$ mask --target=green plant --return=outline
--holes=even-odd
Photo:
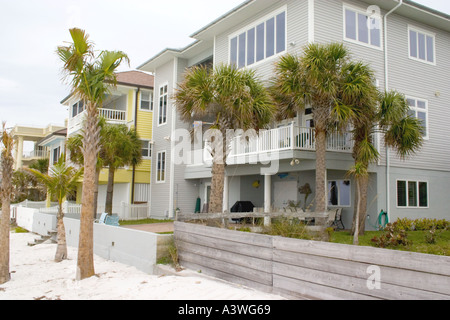
[[[28,233],[29,231],[21,227],[16,227],[14,230],[15,233]]]
[[[413,243],[407,239],[407,234],[405,230],[398,230],[394,224],[388,224],[385,229],[385,233],[379,237],[375,237],[370,240],[378,247],[385,248],[401,246],[409,246]]]
[[[303,224],[287,218],[280,218],[278,219],[274,219],[273,223],[268,227],[264,227],[263,233],[274,236],[280,236],[290,238],[302,239],[309,240],[313,239],[312,235],[309,233],[305,225]]]
[[[428,231],[425,235],[425,242],[429,244],[435,244],[436,242],[436,234],[437,230],[436,227],[433,227],[432,229]]]
[[[168,251],[172,261],[173,265],[173,266],[177,272],[181,271],[182,269],[179,262],[178,248],[174,239],[168,246]]]

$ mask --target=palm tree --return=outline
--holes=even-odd
[[[204,66],[191,68],[186,72],[184,80],[180,85],[174,96],[175,101],[182,120],[189,122],[196,120],[208,120],[213,122],[211,129],[219,130],[221,138],[214,141],[215,145],[213,156],[212,181],[209,211],[213,213],[223,212],[223,196],[226,161],[229,150],[229,141],[226,141],[226,130],[231,129],[241,129],[245,130],[252,129],[258,130],[263,128],[271,122],[275,113],[275,109],[266,90],[262,84],[256,77],[255,72],[251,70],[239,70],[235,66],[221,65],[213,69]]]
[[[67,196],[71,194],[76,189],[78,180],[83,173],[83,169],[78,170],[66,164],[64,155],[62,155],[57,163],[50,168],[48,174],[46,174],[34,169],[28,169],[38,180],[46,186],[51,197],[56,198],[58,203],[57,226],[57,250],[55,256],[55,261],[60,262],[67,259],[67,249],[65,228],[63,220],[64,214],[62,206]]]
[[[74,28],[69,30],[73,41],[69,46],[58,46],[57,53],[64,64],[63,73],[70,79],[70,84],[74,95],[84,101],[87,109],[87,116],[84,126],[83,145],[82,150],[84,158],[84,176],[82,194],[82,206],[80,224],[80,233],[77,266],[77,279],[89,278],[95,274],[93,256],[93,230],[94,194],[96,187],[95,180],[97,159],[97,155],[100,149],[100,139],[97,108],[102,105],[102,101],[110,89],[117,84],[116,70],[124,60],[129,61],[127,55],[120,51],[102,51],[99,55],[95,56],[93,45],[89,40],[88,35],[81,29]]]
[[[0,284],[7,283],[10,279],[9,265],[10,245],[10,201],[13,190],[12,181],[14,160],[12,154],[14,147],[14,141],[10,133],[7,131],[5,122],[3,124],[3,128],[0,136],[3,149],[1,152],[1,163],[2,177],[0,194],[1,198],[2,212],[0,219]]]
[[[142,158],[142,143],[139,138],[135,129],[130,129],[125,125],[106,124],[102,130],[101,139],[101,144],[100,157],[103,161],[104,166],[108,166],[108,178],[107,193],[105,205],[105,212],[112,216],[113,193],[114,185],[114,178],[115,172],[118,168],[129,165],[138,165]]]
[[[403,160],[412,155],[420,149],[423,143],[423,127],[419,119],[409,116],[409,107],[404,95],[396,91],[389,91],[387,92],[379,93],[376,105],[362,103],[356,107],[355,117],[352,118],[354,147],[353,157],[355,161],[355,167],[360,168],[359,172],[364,172],[367,174],[356,174],[355,178],[359,188],[355,202],[356,209],[353,221],[352,233],[364,234],[367,208],[367,194],[369,179],[368,170],[370,164],[375,163],[379,160],[380,155],[374,144],[373,137],[377,132],[383,135],[384,139],[384,145],[397,151],[399,158]],[[359,211],[359,217],[355,214]]]
[[[370,88],[369,93],[373,95],[374,80],[369,73],[362,72],[364,68],[361,63],[351,61],[349,51],[340,43],[318,44],[314,43],[306,46],[302,56],[288,55],[282,57],[276,65],[275,74],[271,91],[279,107],[280,114],[278,118],[291,118],[298,112],[303,112],[307,106],[311,106],[315,127],[316,157],[316,195],[315,208],[316,212],[325,212],[327,206],[326,179],[326,145],[328,132],[335,130],[337,125],[340,129],[346,128],[353,115],[354,106],[365,92],[360,86]]]

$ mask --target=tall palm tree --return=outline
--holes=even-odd
[[[352,118],[354,147],[353,157],[355,161],[355,166],[361,169],[358,171],[367,173],[355,175],[359,188],[355,201],[355,213],[353,223],[352,232],[363,236],[365,229],[365,223],[367,214],[367,194],[369,179],[368,170],[370,164],[375,163],[379,160],[380,155],[374,144],[373,138],[376,132],[380,133],[383,137],[384,145],[397,151],[399,158],[403,160],[412,155],[420,149],[423,143],[423,127],[420,120],[409,115],[409,107],[404,95],[396,91],[380,92],[377,99],[377,105],[363,103],[356,106],[355,117]],[[359,213],[359,220],[356,214],[357,210]]]
[[[100,157],[103,161],[104,166],[108,166],[108,176],[107,193],[105,205],[105,212],[112,216],[114,180],[115,172],[118,168],[129,165],[138,165],[142,159],[142,144],[135,129],[130,129],[125,125],[106,124],[102,130],[101,139]]]
[[[241,129],[245,130],[252,129],[258,130],[267,126],[272,120],[275,113],[275,108],[271,101],[270,97],[263,85],[257,78],[253,70],[238,70],[236,66],[221,65],[212,69],[205,66],[191,68],[186,73],[184,78],[174,96],[177,107],[182,119],[188,122],[195,120],[208,120],[213,122],[211,129],[217,129],[221,134],[222,139],[215,140],[215,150],[220,152],[213,152],[213,160],[211,194],[209,212],[216,213],[223,212],[223,197],[226,160],[229,150],[229,141],[226,141],[226,130],[231,129]]]
[[[78,170],[66,164],[64,155],[62,155],[56,164],[50,168],[48,174],[46,174],[34,169],[28,169],[38,180],[46,186],[51,197],[56,198],[58,203],[57,226],[57,250],[55,256],[55,261],[60,262],[67,259],[67,249],[65,228],[63,220],[64,216],[63,208],[63,204],[67,196],[71,194],[76,189],[78,180],[83,173],[83,169]]]
[[[280,114],[279,118],[287,118],[292,117],[298,112],[303,112],[307,106],[311,106],[315,127],[316,157],[316,194],[315,211],[324,212],[327,206],[326,177],[326,148],[327,136],[330,130],[336,130],[336,124],[342,129],[346,127],[353,115],[353,106],[364,92],[358,86],[370,87],[370,82],[375,82],[370,75],[363,72],[357,72],[358,68],[362,68],[361,63],[351,61],[349,51],[340,43],[321,44],[314,43],[306,46],[302,55],[298,56],[289,54],[282,57],[276,65],[275,74],[271,91],[279,107]]]
[[[1,163],[2,177],[0,193],[2,210],[0,220],[0,284],[7,283],[10,279],[9,259],[10,253],[10,201],[13,190],[12,180],[14,159],[13,160],[12,152],[14,148],[14,141],[11,134],[7,131],[5,122],[3,124],[3,128],[0,136],[1,140],[0,141],[3,146],[1,153]]]
[[[92,44],[84,30],[74,28],[69,31],[73,42],[66,46],[58,46],[57,53],[64,65],[62,70],[66,77],[70,78],[70,84],[74,95],[84,101],[87,109],[87,116],[84,126],[83,145],[82,150],[84,157],[84,175],[82,195],[82,207],[80,223],[80,233],[77,266],[77,279],[89,278],[95,274],[93,256],[93,212],[97,155],[99,151],[100,140],[97,108],[102,105],[102,101],[110,89],[117,84],[116,70],[124,60],[129,61],[127,55],[120,51],[102,51],[96,56]]]

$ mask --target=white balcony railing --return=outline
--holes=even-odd
[[[105,109],[98,109],[98,113],[101,117],[105,118],[107,122],[111,123],[118,124],[126,123],[127,119],[126,115],[126,111],[119,110]],[[69,135],[74,132],[78,131],[81,128],[86,115],[86,110],[74,117],[69,119],[68,130]]]
[[[315,128],[300,127],[293,124],[290,126],[282,127],[270,130],[260,131],[259,134],[248,134],[237,137],[233,139],[232,143],[230,156],[238,156],[256,154],[265,152],[291,150],[316,151],[315,138]],[[327,140],[327,151],[340,152],[352,152],[353,148],[353,141],[351,137],[351,133],[342,133],[336,132],[328,135]]]
[[[28,152],[23,154],[23,158],[24,160],[33,159],[45,159],[48,155],[48,151],[46,150],[34,150],[30,152]]]

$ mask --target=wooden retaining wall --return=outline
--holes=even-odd
[[[235,231],[179,222],[175,222],[175,237],[178,246],[180,262],[185,267],[235,283],[245,285],[262,291],[275,293],[289,298],[326,299],[374,299],[403,300],[411,299],[428,300],[450,300],[450,257],[429,255],[367,247],[361,247],[329,243],[291,239]],[[380,288],[372,289],[368,285],[373,275],[372,265],[380,272]]]

